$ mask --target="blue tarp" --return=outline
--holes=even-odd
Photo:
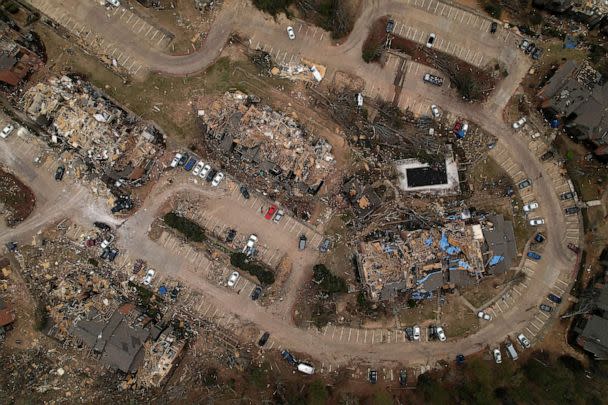
[[[493,256],[490,261],[489,264],[489,266],[494,266],[503,261],[504,259],[504,257],[502,256]]]
[[[460,249],[456,247],[449,244],[447,236],[446,236],[445,232],[442,232],[442,237],[440,241],[440,248],[444,251],[451,255],[459,254],[460,250]]]
[[[418,300],[428,299],[432,298],[433,295],[432,292],[428,292],[424,293],[416,291],[414,291],[411,295],[411,299]]]
[[[431,237],[430,237],[424,241],[425,246],[431,246],[433,242],[433,238]]]
[[[167,292],[168,291],[166,287],[165,286],[161,286],[158,291],[160,295],[165,295]]]
[[[559,121],[558,119],[555,119],[551,120],[550,124],[551,128],[558,128],[559,126]]]
[[[576,38],[569,35],[566,35],[563,46],[566,49],[575,49],[578,43],[578,41]]]
[[[458,139],[463,139],[465,136],[464,130],[458,130],[460,131],[456,132],[456,135]]]

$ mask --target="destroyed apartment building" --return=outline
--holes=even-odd
[[[91,164],[101,173],[105,173],[112,182],[121,179],[137,184],[145,181],[146,175],[164,149],[164,138],[155,127],[143,121],[119,107],[100,91],[81,79],[64,76],[58,78],[54,77],[45,82],[38,83],[26,91],[21,100],[21,106],[30,118],[48,131],[51,143],[66,144],[78,152],[86,162]]]
[[[442,226],[395,233],[382,234],[359,243],[356,257],[359,274],[370,299],[374,301],[391,300],[404,293],[414,300],[431,298],[434,292],[440,289],[451,291],[458,287],[464,287],[477,283],[488,274],[495,274],[489,269],[501,263],[504,267],[514,256],[514,242],[508,246],[500,245],[497,252],[486,241],[482,224],[469,224],[460,218],[447,220]],[[493,233],[493,237],[497,240],[500,233]],[[509,254],[506,258],[498,253]]]
[[[223,97],[215,101],[208,110],[199,112],[205,127],[207,135],[214,145],[210,145],[210,150],[222,152],[224,161],[237,172],[246,173],[262,182],[261,188],[280,190],[284,188],[292,195],[299,197],[308,194],[315,195],[320,189],[333,168],[334,162],[331,145],[324,139],[312,136],[293,118],[283,113],[272,110],[269,106],[259,104],[256,98],[237,91],[225,93]]]

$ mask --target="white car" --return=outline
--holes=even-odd
[[[433,117],[438,118],[441,116],[441,112],[437,106],[435,105],[431,105],[431,109]]]
[[[417,325],[416,324],[413,328],[413,339],[414,341],[418,341],[420,340],[421,330],[419,326]]]
[[[527,119],[526,117],[523,117],[518,120],[519,121],[514,122],[512,126],[513,126],[514,129],[518,129],[522,127],[526,123]]]
[[[540,137],[541,135],[541,133],[539,132],[537,132],[531,135],[531,137],[532,139],[536,139]]]
[[[144,275],[143,284],[146,285],[150,285],[153,278],[155,274],[155,270],[151,269],[148,269],[148,270],[145,276]]]
[[[231,273],[228,279],[227,284],[230,287],[234,287],[238,281],[240,277],[240,274],[237,272],[235,271]]]
[[[431,33],[427,41],[426,46],[428,48],[432,48],[434,44],[436,38],[436,34],[435,33]]]
[[[172,161],[170,165],[170,167],[174,168],[178,166],[180,159],[181,161],[182,155],[183,154],[177,153],[176,154]]]
[[[224,174],[222,172],[218,172],[214,178],[213,178],[212,182],[212,186],[216,187],[217,186],[218,186],[223,179],[224,178]]]
[[[544,224],[545,222],[543,218],[534,218],[529,221],[529,224],[532,226],[539,226]]]
[[[102,250],[108,247],[114,239],[114,236],[112,235],[111,234],[108,238],[103,240],[100,246]]]
[[[526,338],[524,334],[520,334],[517,338],[519,342],[524,349],[526,349],[530,347],[530,343],[528,339]]]
[[[493,348],[493,356],[496,363],[497,364],[503,363],[502,362],[502,358],[501,353],[499,348],[495,348],[494,350]]]
[[[255,245],[258,239],[256,235],[252,234],[249,238],[243,250],[243,251],[247,256],[251,256],[253,254],[254,248]]]
[[[14,131],[14,126],[11,124],[7,124],[2,130],[0,134],[0,138],[1,136],[4,140],[5,139]]]
[[[200,177],[204,179],[205,179],[207,175],[210,171],[211,170],[211,166],[207,164],[208,165],[204,165],[204,166],[201,170],[199,174]]]
[[[529,212],[533,211],[539,207],[539,205],[538,203],[534,201],[535,202],[531,202],[523,206],[523,211],[525,212]]]
[[[205,163],[201,161],[199,161],[193,169],[192,174],[192,175],[197,176],[198,176],[204,167],[205,165]]]
[[[282,210],[278,210],[273,219],[273,222],[278,223],[284,215],[284,211]]]
[[[120,1],[118,0],[107,0],[107,3],[115,7],[120,7]]]
[[[492,319],[491,315],[483,311],[479,311],[478,314],[478,318],[483,319],[489,321]]]
[[[461,131],[463,138],[467,134],[469,126],[468,122],[464,121],[462,124]]]
[[[290,40],[294,40],[296,37],[293,27],[289,26],[287,28],[287,33]]]
[[[440,341],[442,341],[442,342],[447,340],[447,338],[443,329],[441,326],[438,326],[436,329],[436,333]]]

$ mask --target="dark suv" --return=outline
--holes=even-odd
[[[65,167],[63,166],[59,166],[56,171],[55,173],[55,177],[54,177],[56,181],[60,181],[63,179],[65,172]]]

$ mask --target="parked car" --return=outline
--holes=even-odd
[[[436,329],[436,334],[439,340],[442,341],[442,342],[447,340],[444,330],[441,326],[437,326]]]
[[[229,229],[227,233],[226,240],[227,243],[233,242],[237,234],[237,231],[234,229]]]
[[[489,321],[492,319],[491,315],[483,311],[479,311],[477,315],[478,315],[478,318],[483,319]]]
[[[299,363],[297,366],[297,370],[305,374],[312,375],[314,374],[314,368],[312,365],[305,363]]]
[[[100,229],[108,231],[112,229],[111,226],[103,222],[97,221],[93,222],[94,226]]]
[[[148,270],[145,275],[143,280],[143,284],[149,286],[155,274],[155,270],[153,269],[148,269]]]
[[[529,224],[532,226],[539,226],[544,224],[545,222],[543,218],[534,218],[529,221]]]
[[[543,311],[549,313],[553,311],[553,307],[546,304],[540,304],[539,308]]]
[[[490,33],[494,34],[497,30],[497,25],[498,27],[497,21],[496,23],[495,21],[491,23],[490,28]]]
[[[421,328],[417,325],[415,325],[412,329],[412,337],[414,341],[418,341],[420,340],[421,332]]]
[[[260,297],[262,292],[262,288],[260,286],[256,286],[252,292],[251,295],[251,299],[254,301],[258,300]]]
[[[240,188],[240,192],[242,196],[246,199],[248,199],[250,198],[250,194],[247,188],[243,185]]]
[[[528,54],[533,53],[535,51],[536,47],[534,43],[530,43],[526,49],[525,48],[525,53]]]
[[[212,184],[213,187],[217,187],[225,177],[223,173],[221,172],[220,172],[216,174],[213,179]]]
[[[281,352],[281,356],[290,364],[294,366],[298,365],[297,364],[297,362],[293,355],[286,350],[284,350]]]
[[[464,364],[465,360],[465,356],[462,354],[458,354],[456,357],[456,364],[460,365]]]
[[[201,172],[205,165],[205,163],[201,161],[199,161],[195,166],[192,171],[192,175],[197,176],[199,176]]]
[[[120,1],[118,0],[106,0],[108,4],[109,4],[115,7],[120,7]]]
[[[438,76],[430,74],[431,73],[426,73],[423,77],[423,81],[437,86],[442,86],[444,79]]]
[[[211,170],[211,166],[208,164],[206,164],[201,170],[201,171],[199,174],[199,175],[202,179],[206,179],[207,176]]]
[[[501,353],[499,348],[496,348],[492,351],[494,359],[497,365],[498,364],[502,363],[502,358]]]
[[[562,298],[561,297],[556,295],[552,293],[549,293],[547,297],[549,300],[557,304],[559,304],[562,302]]]
[[[523,211],[525,212],[529,212],[533,211],[539,207],[539,205],[538,203],[534,201],[535,202],[531,202],[523,206]]]
[[[505,347],[507,351],[508,356],[514,361],[516,361],[518,358],[518,354],[513,345],[508,339],[505,343]]]
[[[14,130],[14,126],[11,124],[9,124],[5,126],[0,133],[0,137],[4,139],[8,138],[8,137]]]
[[[299,242],[298,244],[299,250],[304,250],[306,247],[307,242],[307,238],[306,235],[302,234],[301,234],[299,238]]]
[[[116,258],[118,256],[119,252],[117,249],[109,249],[108,257],[108,261],[113,262]]]
[[[576,206],[572,206],[572,207],[565,208],[564,212],[565,212],[566,215],[573,215],[577,214],[580,210],[580,208]]]
[[[231,273],[228,279],[227,284],[230,287],[234,287],[237,283],[240,277],[240,274],[236,271],[235,271]]]
[[[554,157],[554,153],[552,151],[548,151],[541,155],[540,160],[542,161],[546,161]]]
[[[543,48],[539,47],[532,52],[532,59],[535,60],[539,60],[543,53]]]
[[[212,181],[217,173],[218,172],[214,169],[212,169],[207,173],[207,177],[206,175],[205,180],[208,182],[212,182]]]
[[[527,179],[525,179],[518,183],[518,188],[521,189],[519,190],[524,189],[528,187],[532,185],[531,180]]]
[[[325,253],[328,252],[331,246],[331,240],[328,238],[327,238],[323,240],[319,246],[319,250],[321,253]]]
[[[265,215],[265,219],[270,220],[272,219],[277,210],[277,206],[273,204],[268,208],[268,209]]]
[[[546,237],[540,232],[536,234],[534,238],[534,241],[538,243],[543,243],[546,239]]]
[[[368,378],[371,384],[376,384],[377,382],[377,371],[374,369],[370,369],[368,376]]]
[[[294,40],[296,37],[295,32],[293,28],[294,27],[288,26],[287,29],[287,33],[290,40]]]
[[[100,245],[101,248],[104,249],[108,247],[114,239],[114,235],[110,234],[107,238],[104,239]]]
[[[395,24],[394,20],[392,19],[388,19],[386,27],[386,33],[390,33],[393,32]]]
[[[274,222],[276,223],[280,222],[280,221],[284,215],[284,211],[282,210],[278,210],[276,214],[273,219]]]
[[[524,334],[519,334],[517,337],[517,339],[522,347],[525,349],[529,348],[531,346],[529,341]]]
[[[176,301],[179,293],[181,291],[181,287],[178,285],[174,287],[171,292],[170,295],[171,300]]]
[[[258,345],[261,347],[263,347],[267,342],[269,338],[270,334],[269,332],[264,332],[264,333],[260,338],[258,342]]]
[[[574,199],[576,193],[571,191],[570,192],[562,193],[560,196],[560,200],[565,200]]]
[[[176,153],[174,158],[173,159],[170,164],[170,167],[174,168],[177,167],[182,157],[182,154],[180,153]]]
[[[190,158],[188,154],[186,153],[184,153],[181,157],[178,163],[178,166],[183,166],[189,159]]]
[[[519,121],[514,122],[512,126],[514,129],[518,129],[522,127],[523,127],[527,120],[527,118],[525,117],[523,117],[518,120]]]
[[[54,177],[56,181],[60,181],[63,179],[65,172],[65,167],[63,166],[59,166],[56,171]]]
[[[400,386],[405,387],[407,384],[407,372],[405,369],[401,369],[399,373],[399,380]]]
[[[431,33],[429,36],[429,38],[427,40],[426,47],[428,48],[432,48],[435,42],[436,36],[436,34],[435,33]]]
[[[541,255],[535,252],[531,251],[527,253],[527,257],[535,261],[537,261],[541,260]]]
[[[191,171],[194,166],[196,165],[197,161],[198,160],[193,157],[192,158],[191,157],[185,165],[184,163],[184,170],[189,171]]]
[[[436,105],[431,105],[431,110],[433,117],[438,118],[441,116],[441,113],[439,109]]]
[[[530,44],[528,40],[525,39],[524,38],[520,44],[520,49],[524,51],[528,48],[529,44]]]
[[[243,254],[244,253],[248,256],[254,255],[253,254],[255,250],[255,245],[258,239],[256,235],[255,234],[251,234],[243,250]]]

